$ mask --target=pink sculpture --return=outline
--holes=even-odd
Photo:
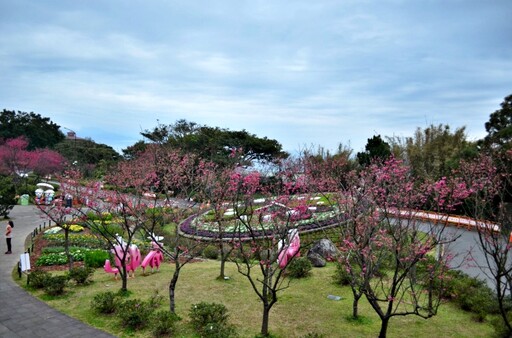
[[[114,249],[110,250],[115,254],[115,262],[116,268],[113,268],[109,260],[106,259],[104,269],[107,273],[114,273],[116,279],[120,268],[122,266],[120,257],[123,257],[124,252],[123,252],[126,247],[126,244],[123,239],[119,236],[117,236],[117,241],[119,244],[114,246]],[[130,276],[135,277],[135,271],[140,264],[141,260],[141,256],[140,251],[136,245],[131,244],[128,249],[126,253],[126,257],[125,262],[126,270]]]
[[[287,266],[288,262],[291,258],[300,256],[300,241],[299,234],[297,229],[290,229],[288,233],[288,244],[282,239],[278,244],[278,253],[279,251],[278,260],[279,266],[282,270]]]
[[[151,272],[153,272],[153,268],[154,268],[158,271],[160,265],[163,260],[163,255],[158,244],[159,243],[157,243],[153,241],[152,244],[152,248],[151,250],[146,256],[142,262],[141,266],[143,270],[143,273],[145,273],[145,268],[149,265],[151,268]]]
[[[117,276],[119,272],[118,268],[113,268],[111,265],[110,260],[107,259],[105,262],[104,268],[105,272],[109,273],[113,273],[115,275],[115,279],[117,279]]]

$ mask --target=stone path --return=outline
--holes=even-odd
[[[57,311],[27,293],[12,280],[11,274],[25,248],[24,247],[25,238],[37,227],[45,221],[39,217],[35,206],[15,206],[9,215],[14,223],[12,245],[13,253],[9,255],[3,254],[6,250],[5,233],[6,221],[0,221],[0,337],[91,337],[100,338],[113,336],[90,326]]]

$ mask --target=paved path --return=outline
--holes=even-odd
[[[5,231],[6,221],[0,221],[0,337],[84,337],[91,337],[100,338],[113,336],[83,323],[51,308],[44,303],[33,297],[13,282],[11,275],[13,269],[19,260],[20,254],[24,252],[24,246],[25,238],[38,226],[45,221],[38,216],[36,206],[15,206],[9,215],[14,223],[12,244],[13,254],[9,255],[3,254],[6,250]]]

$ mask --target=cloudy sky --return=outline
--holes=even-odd
[[[140,132],[155,127],[158,123],[171,124],[181,118],[201,124],[233,130],[246,130],[258,136],[277,139],[288,152],[319,146],[333,150],[341,143],[361,152],[368,138],[378,134],[385,136],[410,136],[417,127],[424,128],[431,124],[447,124],[454,129],[465,125],[470,141],[485,136],[484,124],[508,94],[512,94],[512,0],[346,0],[342,1],[274,0],[165,1],[119,0],[61,1],[39,0],[0,0],[0,109],[35,112],[84,137],[110,145],[118,151],[142,139]]]

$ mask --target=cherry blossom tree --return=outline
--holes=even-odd
[[[14,177],[16,185],[19,185],[22,178],[26,178],[29,172],[33,172],[39,175],[46,175],[60,172],[64,168],[65,160],[60,154],[52,150],[46,149],[27,150],[29,143],[24,136],[13,139],[9,139],[0,145],[0,172]]]
[[[293,175],[289,170],[283,175],[288,178],[295,177],[295,180],[283,180],[284,184],[277,183],[272,186],[268,184],[263,185],[259,172],[242,173],[236,171],[232,173],[228,187],[232,196],[231,207],[237,220],[235,236],[231,244],[235,247],[236,257],[235,261],[239,273],[246,277],[262,304],[262,313],[261,336],[268,336],[270,312],[278,300],[278,294],[289,286],[289,280],[285,279],[285,271],[294,258],[300,254],[299,248],[289,256],[283,255],[291,243],[290,233],[296,228],[296,222],[306,215],[307,209],[305,205],[306,198],[302,199],[289,193],[302,190],[302,181],[298,175]],[[265,207],[257,203],[264,200],[266,204]]]
[[[425,185],[418,184],[410,174],[409,168],[392,158],[383,162],[374,162],[358,173],[353,172],[345,177],[345,184],[337,185],[332,181],[331,189],[324,193],[332,204],[336,206],[338,211],[340,262],[349,277],[353,295],[353,316],[358,316],[358,301],[363,294],[381,320],[380,338],[386,336],[390,319],[395,316],[415,315],[424,318],[430,318],[436,314],[440,301],[435,282],[441,281],[447,269],[448,255],[439,255],[436,260],[430,260],[428,255],[441,245],[451,243],[455,238],[445,233],[445,220],[439,218],[435,224],[418,220],[422,218],[426,202],[436,206],[436,211],[449,211],[470,193],[465,185],[459,182],[446,180]],[[332,175],[316,175],[324,180],[316,183],[314,187],[328,189]]]
[[[510,314],[509,304],[512,297],[512,257],[511,253],[512,241],[512,213],[510,209],[510,201],[512,182],[512,150],[492,156],[484,154],[471,161],[463,161],[460,166],[454,173],[463,179],[466,184],[471,187],[472,193],[464,204],[464,211],[478,220],[479,224],[476,228],[478,235],[478,246],[485,260],[479,264],[480,269],[488,279],[492,282],[506,336],[512,335],[512,322]]]

